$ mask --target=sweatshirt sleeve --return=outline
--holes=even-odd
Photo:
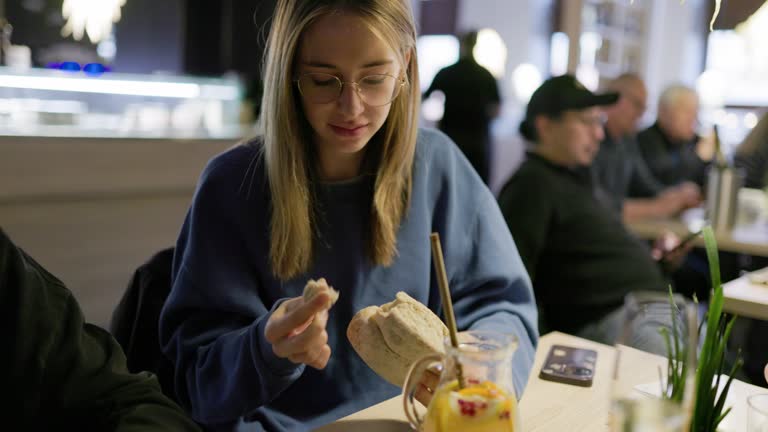
[[[522,394],[530,373],[538,339],[537,312],[530,280],[496,202],[491,193],[472,169],[468,162],[452,145],[451,158],[448,162],[448,174],[437,205],[444,208],[444,219],[437,221],[441,237],[457,323],[459,330],[473,329],[492,330],[516,335],[519,343],[513,358],[513,377],[518,399]]]
[[[279,300],[268,306],[263,300],[257,267],[250,257],[268,254],[268,251],[250,251],[248,247],[256,242],[246,242],[248,236],[259,235],[259,227],[264,225],[243,215],[247,205],[257,205],[238,192],[245,170],[215,159],[204,170],[176,246],[172,278],[172,289],[160,317],[160,340],[163,351],[175,364],[175,386],[180,402],[188,408],[194,419],[204,424],[218,424],[234,422],[261,406],[267,404],[295,381],[303,372],[304,366],[276,357],[264,336],[264,328]]]

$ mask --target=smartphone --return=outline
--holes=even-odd
[[[553,345],[550,350],[546,358],[539,375],[541,379],[567,384],[585,387],[591,387],[594,375],[597,356],[597,352],[593,350],[559,345]]]
[[[660,260],[661,262],[668,256],[676,252],[701,235],[702,231],[698,231],[693,233],[692,233],[687,236],[680,241],[680,243],[671,249],[662,253]]]

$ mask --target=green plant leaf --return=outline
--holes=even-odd
[[[721,281],[718,251],[715,237],[711,227],[705,227],[703,232],[710,271],[710,275],[712,286],[709,309],[706,315],[706,333],[700,354],[695,380],[695,396],[693,414],[690,424],[690,432],[715,432],[718,425],[730,413],[730,408],[723,410],[727,395],[736,372],[741,366],[743,362],[740,355],[728,374],[729,378],[722,390],[718,395],[720,378],[723,374],[725,366],[725,356],[727,345],[736,317],[732,318],[726,322],[723,313],[723,290]]]
[[[691,430],[696,432],[707,431],[710,424],[708,421],[713,407],[714,397],[711,393],[711,389],[714,373],[715,347],[722,307],[722,290],[717,290],[720,286],[719,261],[717,251],[717,245],[712,228],[707,226],[703,230],[704,239],[710,268],[710,273],[713,291],[707,316],[707,333],[704,339],[699,359],[699,366],[696,371],[695,386],[695,402],[691,426]]]

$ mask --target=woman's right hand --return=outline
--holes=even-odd
[[[297,297],[284,301],[273,313],[265,326],[265,337],[272,346],[273,351],[278,357],[287,359],[295,363],[303,363],[317,369],[323,369],[327,364],[332,350],[327,343],[328,339],[326,328],[330,298],[326,291],[318,294],[309,302],[305,302],[304,297]]]

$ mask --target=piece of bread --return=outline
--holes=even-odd
[[[303,298],[305,302],[311,302],[314,297],[321,292],[327,290],[330,297],[328,308],[332,307],[337,301],[339,296],[339,292],[335,290],[327,284],[327,282],[324,278],[320,278],[317,280],[309,280],[306,285],[303,292]]]
[[[444,353],[444,339],[448,334],[448,329],[440,319],[427,307],[404,292],[397,292],[395,300],[380,306],[370,306],[363,309],[354,316],[347,329],[347,337],[354,349],[371,369],[390,383],[402,387],[409,368],[413,362],[426,355]]]

